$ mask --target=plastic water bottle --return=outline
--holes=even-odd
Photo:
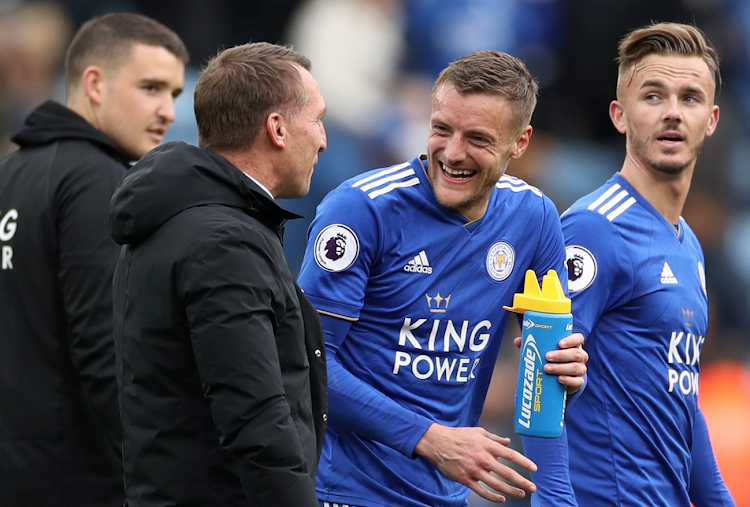
[[[514,426],[516,433],[529,436],[555,438],[562,434],[564,414],[567,392],[566,387],[558,382],[557,375],[546,374],[543,369],[547,361],[544,357],[548,351],[558,349],[558,341],[572,333],[571,300],[565,296],[556,271],[550,270],[543,278],[542,287],[540,291],[535,272],[528,269],[525,280],[524,293],[514,294],[513,307],[503,307],[508,310],[524,314],[521,349],[515,405]]]

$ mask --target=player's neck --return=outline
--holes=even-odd
[[[678,174],[666,174],[643,165],[634,163],[627,157],[620,172],[621,176],[671,224],[678,224],[689,190],[694,167],[694,163]]]

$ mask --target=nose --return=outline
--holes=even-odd
[[[448,139],[444,150],[444,154],[448,163],[454,163],[463,160],[466,156],[466,149],[465,140],[460,135],[454,134]]]
[[[319,152],[324,152],[327,148],[327,134],[325,128],[321,122],[321,135],[322,133],[321,139],[321,143],[319,148]]]
[[[670,96],[668,100],[666,101],[667,107],[664,113],[664,122],[682,122],[682,112],[680,106],[680,101],[679,97],[675,96]]]
[[[170,95],[168,95],[160,105],[157,114],[168,123],[170,124],[174,122],[176,118],[175,98]]]

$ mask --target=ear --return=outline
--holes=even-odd
[[[273,112],[266,117],[266,129],[270,142],[276,147],[281,149],[285,148],[288,141],[288,130],[286,124],[282,115],[277,112]]]
[[[91,65],[84,70],[81,81],[84,94],[88,99],[92,105],[100,105],[102,102],[102,97],[105,77],[104,72],[99,66]]]
[[[706,137],[712,136],[715,131],[718,124],[720,113],[718,105],[713,105],[706,132]]]
[[[615,127],[620,134],[625,134],[627,130],[626,126],[624,109],[622,105],[619,101],[615,100],[610,103],[609,110],[609,114],[612,122]]]
[[[515,140],[515,143],[510,155],[510,159],[516,159],[520,158],[529,146],[530,139],[533,132],[533,128],[529,125],[527,125]]]

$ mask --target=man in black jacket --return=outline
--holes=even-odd
[[[106,227],[109,202],[129,163],[157,145],[174,118],[174,99],[182,89],[187,52],[180,38],[165,26],[136,14],[113,14],[89,21],[79,30],[69,49],[66,62],[67,106],[48,101],[31,113],[21,131],[12,138],[21,148],[0,162],[0,505],[113,507],[123,503],[120,417],[118,413],[112,321],[112,278],[119,248],[112,240]]]
[[[194,94],[200,148],[176,142],[155,149],[135,165],[114,194],[109,226],[116,242],[124,244],[114,276],[114,305],[118,387],[121,399],[126,497],[129,507],[180,506],[318,507],[314,486],[316,468],[326,424],[327,391],[323,334],[317,314],[295,283],[284,257],[282,242],[284,223],[295,215],[279,207],[276,198],[298,198],[308,193],[314,164],[327,142],[322,120],[326,107],[307,58],[283,46],[255,43],[227,49],[214,58],[202,73]]]

